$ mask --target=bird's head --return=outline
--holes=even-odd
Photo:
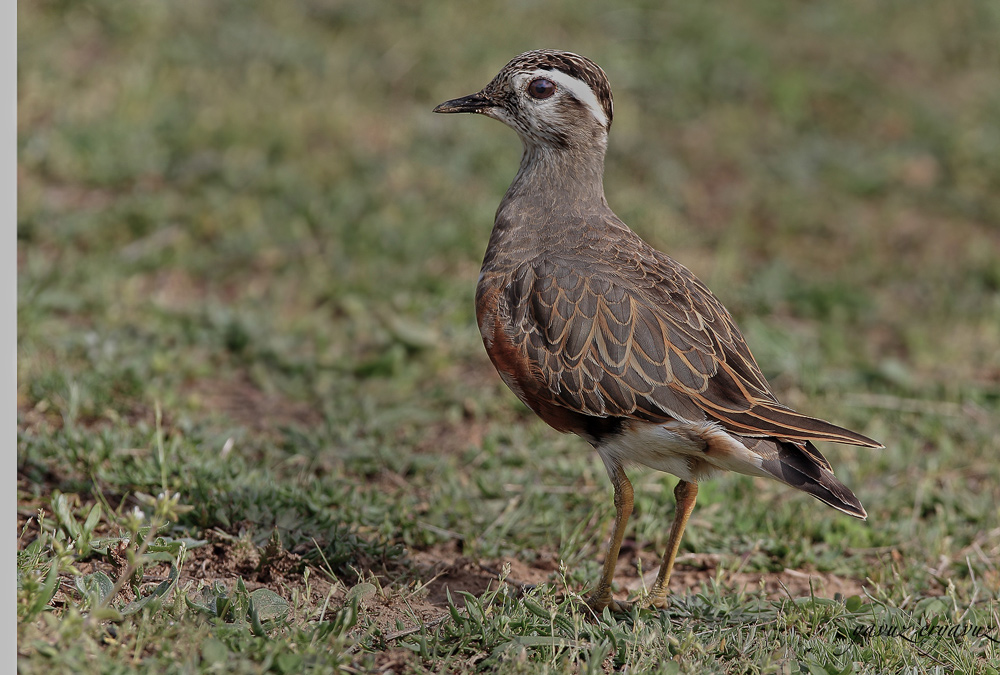
[[[479,113],[501,121],[516,130],[527,148],[563,149],[605,147],[613,115],[612,92],[606,75],[598,65],[586,58],[573,53],[553,50],[536,50],[524,53],[511,60],[486,87],[474,94],[447,101],[437,106],[433,112],[446,113]]]

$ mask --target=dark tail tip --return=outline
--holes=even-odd
[[[832,472],[817,462],[811,455],[818,452],[814,447],[810,448],[811,452],[807,453],[796,444],[785,442],[778,442],[778,452],[776,457],[764,459],[762,463],[763,470],[781,482],[808,493],[830,506],[844,513],[863,520],[867,520],[867,512],[855,494],[834,476]]]

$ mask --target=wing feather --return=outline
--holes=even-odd
[[[794,411],[778,403],[729,313],[700,281],[681,265],[654,251],[652,263],[642,266],[609,264],[584,273],[566,261],[548,259],[520,266],[507,288],[512,337],[545,385],[539,389],[554,403],[585,415],[632,417],[649,421],[714,419],[732,432],[749,437],[771,437],[796,441],[822,440],[874,447],[881,445],[860,434]],[[643,276],[624,280],[618,277],[624,269],[634,269]]]

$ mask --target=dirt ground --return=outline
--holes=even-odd
[[[362,606],[388,637],[400,633],[399,622],[406,626],[402,633],[421,623],[432,624],[448,617],[448,597],[461,606],[460,590],[477,596],[503,582],[518,590],[544,583],[560,583],[558,555],[553,551],[537,551],[531,564],[516,558],[478,560],[463,554],[455,541],[409,552],[389,568],[360,565],[361,580],[335,579],[313,567],[306,584],[304,550],[275,550],[262,562],[262,550],[232,534],[212,529],[201,534],[209,543],[190,550],[181,570],[177,588],[195,591],[200,585],[218,582],[232,589],[240,577],[250,591],[264,586],[289,599],[293,592],[309,593],[308,604],[336,611],[353,583],[374,579],[384,592],[369,595]],[[734,591],[763,589],[768,598],[850,596],[862,593],[863,584],[857,580],[820,572],[785,569],[779,572],[762,573],[725,569],[720,572],[721,556],[695,553],[679,555],[670,585],[672,593],[682,595],[696,592],[702,583],[715,579]],[[272,426],[276,414],[289,423],[316,423],[308,406],[261,392],[246,378],[220,383],[194,383],[189,390],[210,410],[223,412],[236,421],[251,425],[266,417]],[[624,540],[615,578],[618,600],[652,585],[661,559],[656,552],[639,548],[634,540]],[[48,502],[52,486],[61,483],[60,475],[46,475],[37,501],[18,503],[18,551],[32,542],[38,534],[37,510]],[[425,442],[439,452],[462,448],[479,441],[482,431],[480,425],[465,419],[461,425],[448,425],[430,431]],[[95,559],[76,566],[84,574],[101,569],[114,579],[117,573],[112,564]],[[151,587],[166,579],[167,567],[147,567],[143,582]],[[29,424],[59,424],[48,416],[26,409],[21,411]],[[26,475],[18,474],[19,495],[32,494],[39,488]],[[61,593],[76,593],[71,575],[63,575]],[[57,607],[63,600],[58,592],[53,602]],[[82,511],[90,510],[90,503],[80,504]],[[111,535],[98,529],[96,536]]]
[[[365,597],[362,608],[388,639],[402,636],[422,624],[433,625],[448,618],[448,596],[461,607],[463,591],[477,596],[503,582],[520,591],[544,583],[560,583],[559,560],[552,551],[541,551],[530,564],[516,558],[478,560],[462,554],[454,541],[421,550],[410,551],[390,569],[364,570],[361,581],[374,580],[383,590]],[[204,584],[218,582],[232,589],[240,577],[250,591],[266,586],[286,598],[308,592],[307,604],[336,612],[353,582],[333,579],[312,567],[307,584],[303,573],[307,567],[300,553],[280,549],[262,561],[262,550],[245,541],[214,529],[203,534],[209,543],[190,550],[182,568],[177,588],[192,592]],[[773,599],[809,596],[833,598],[837,594],[846,597],[863,592],[859,581],[830,574],[787,569],[776,573],[752,573],[724,570],[720,573],[720,556],[707,554],[689,554],[679,556],[671,582],[671,592],[681,595],[696,592],[702,583],[718,577],[723,585],[736,591],[755,591],[763,587],[766,596]],[[652,551],[637,551],[634,542],[625,541],[615,580],[619,599],[651,585],[660,561]],[[39,531],[32,509],[26,505],[18,511],[18,551],[31,543]],[[109,562],[97,557],[77,565],[78,571],[85,574],[101,569],[113,579],[119,571]],[[165,565],[146,568],[142,584],[151,587],[165,580],[169,568]],[[75,593],[72,575],[64,574],[53,604],[57,607],[66,602],[66,595]],[[637,572],[637,558],[646,572],[641,578]],[[307,618],[321,620],[328,617],[315,616]]]

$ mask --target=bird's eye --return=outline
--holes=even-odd
[[[556,90],[556,85],[550,80],[543,78],[538,78],[529,83],[527,90],[528,94],[533,98],[538,99],[544,99],[548,98],[554,94]]]

